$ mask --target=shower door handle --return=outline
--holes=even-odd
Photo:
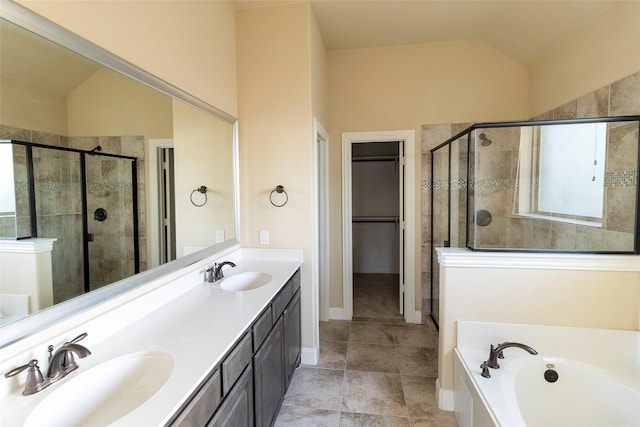
[[[89,242],[93,242],[94,240],[94,234],[92,233],[87,233],[86,237],[86,241]]]

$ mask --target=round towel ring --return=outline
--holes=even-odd
[[[282,207],[287,204],[288,200],[288,195],[284,189],[283,185],[278,185],[275,189],[271,191],[270,196],[270,201],[273,206],[278,207]],[[274,193],[276,193],[280,194],[284,193],[285,197],[285,199],[283,203],[279,204],[274,203],[273,198]]]
[[[201,207],[205,205],[207,202],[207,188],[206,186],[202,186],[192,191],[190,196],[190,200],[193,205],[197,207]],[[198,193],[204,194],[204,200],[205,201],[200,204],[194,202],[193,196],[195,192],[200,192]]]

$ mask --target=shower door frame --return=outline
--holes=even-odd
[[[80,172],[80,181],[82,220],[83,272],[83,290],[85,294],[90,291],[89,240],[87,202],[86,155],[116,158],[131,161],[132,199],[132,226],[134,258],[134,274],[140,273],[140,260],[138,226],[138,208],[137,157],[91,151],[22,141],[11,139],[9,143],[25,146],[27,159],[29,198],[31,225],[31,237],[38,238],[37,225],[37,213],[35,193],[35,177],[33,169],[33,148],[39,148],[69,152],[79,154]]]

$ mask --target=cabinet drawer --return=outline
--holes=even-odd
[[[247,332],[240,340],[233,350],[227,356],[223,361],[221,365],[222,373],[222,379],[223,395],[226,395],[231,389],[236,381],[242,373],[247,365],[251,362],[252,354],[252,346],[251,333]]]
[[[253,335],[253,348],[254,352],[258,350],[269,333],[273,325],[272,312],[271,306],[269,306],[260,316],[255,322],[252,327]]]
[[[283,287],[279,293],[274,299],[271,305],[272,309],[273,321],[274,325],[280,316],[289,302],[292,296],[292,291],[291,293],[292,285],[290,279]]]
[[[292,295],[295,295],[296,291],[301,288],[300,287],[300,270],[298,269],[291,278],[290,280],[292,284],[292,292],[291,290]]]
[[[206,380],[204,384],[178,416],[170,425],[177,427],[203,425],[208,421],[211,416],[212,412],[218,405],[222,399],[221,386],[220,370],[216,368],[213,374]]]

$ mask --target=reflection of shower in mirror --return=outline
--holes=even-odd
[[[484,133],[480,133],[479,136],[480,141],[481,139],[481,145],[484,146],[488,146],[493,142],[489,139],[488,139]]]

